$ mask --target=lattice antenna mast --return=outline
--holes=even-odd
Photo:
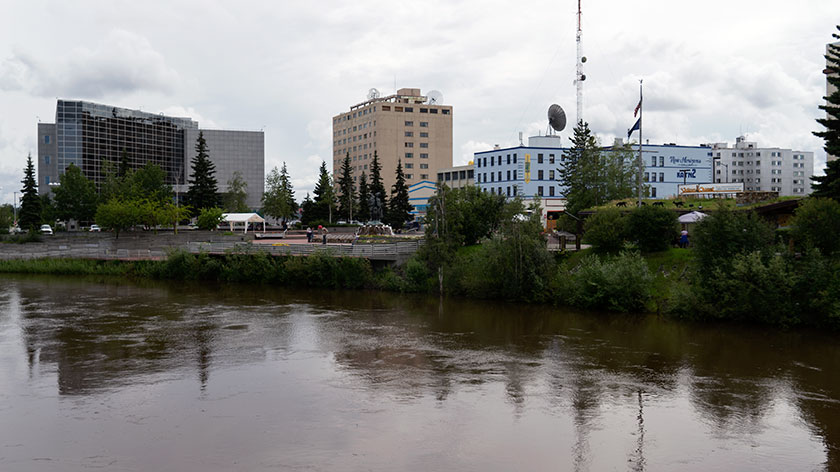
[[[576,36],[577,57],[575,85],[576,85],[576,97],[577,113],[576,118],[578,123],[583,121],[583,81],[587,78],[583,72],[583,65],[586,61],[586,57],[583,56],[582,52],[581,35],[582,37],[581,19],[582,15],[581,8],[581,0],[578,0],[578,10],[577,14],[578,18]]]

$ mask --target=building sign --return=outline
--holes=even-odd
[[[690,158],[686,156],[680,157],[671,156],[670,159],[671,164],[678,165],[698,165],[702,164],[702,159]]]
[[[530,154],[525,154],[524,159],[525,159],[524,168],[524,180],[526,183],[530,183],[531,178],[530,176],[530,172],[531,158]]]
[[[744,183],[709,183],[705,184],[696,184],[678,185],[678,195],[704,195],[726,193],[734,193],[743,192],[744,188]]]
[[[677,178],[696,178],[696,169],[688,169],[684,170],[679,170],[677,173]]]

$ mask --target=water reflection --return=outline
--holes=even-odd
[[[390,453],[407,470],[447,469],[504,470],[522,464],[566,470],[751,469],[839,467],[840,381],[831,373],[840,360],[833,336],[809,332],[790,333],[731,327],[694,326],[646,317],[567,312],[542,307],[363,292],[293,291],[262,287],[105,283],[42,277],[4,277],[0,282],[0,371],[0,399],[28,403],[34,385],[54,375],[56,395],[86,400],[194,381],[193,401],[202,401],[202,412],[229,398],[215,392],[231,390],[237,416],[267,416],[300,429],[298,441],[326,435],[332,438],[319,454],[311,444],[287,439],[293,430],[269,420],[256,443],[296,444],[294,460],[281,463],[327,470],[355,470],[354,464],[384,470],[388,428],[406,429],[431,441]],[[333,463],[335,451],[377,451],[384,467],[376,467],[370,456],[358,456],[349,463]],[[286,412],[282,398],[293,399],[295,413]],[[1,447],[13,442],[13,434],[0,434]],[[15,374],[19,362],[25,363],[26,378]],[[183,427],[193,431],[204,424],[187,422]],[[367,430],[360,433],[353,423],[362,422]],[[0,409],[0,420],[15,414]],[[265,457],[256,465],[276,464]]]

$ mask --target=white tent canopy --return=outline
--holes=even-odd
[[[262,223],[263,227],[263,232],[265,232],[265,219],[254,213],[222,213],[222,223],[229,223],[230,227],[230,231],[234,231],[234,226],[241,223],[244,227],[244,233],[247,233],[248,225],[250,223]]]
[[[679,223],[685,224],[696,223],[704,218],[709,215],[701,212],[694,211],[681,215],[678,219]]]

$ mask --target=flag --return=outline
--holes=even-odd
[[[631,129],[629,129],[627,135],[629,139],[634,130],[639,130],[641,126],[641,118],[639,118],[635,123]]]
[[[635,108],[634,113],[634,117],[636,117],[641,108],[642,105],[642,101],[641,98],[638,104]]]

